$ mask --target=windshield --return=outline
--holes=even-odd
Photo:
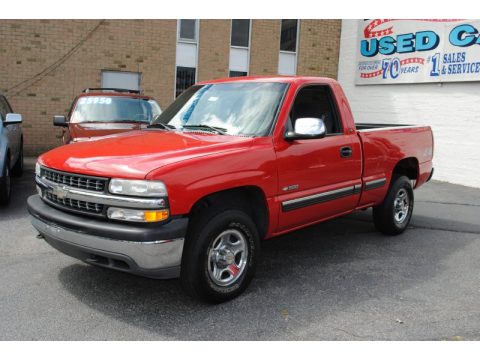
[[[150,122],[161,113],[161,109],[155,100],[117,96],[86,96],[79,99],[73,112],[70,121],[75,123],[88,122]]]
[[[263,136],[267,134],[273,121],[287,85],[283,83],[253,82],[232,82],[215,84],[192,86],[179,96],[153,123],[161,123],[186,131],[211,130],[216,127],[223,133],[230,135]]]

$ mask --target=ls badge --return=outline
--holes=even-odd
[[[296,190],[300,187],[299,186],[298,184],[296,184],[292,185],[286,186],[281,189],[284,191],[289,191]]]

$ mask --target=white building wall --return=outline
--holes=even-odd
[[[396,123],[426,125],[432,126],[435,141],[434,160],[435,173],[434,179],[480,188],[480,82],[474,82],[431,84],[364,85],[360,86],[354,84],[356,58],[358,49],[357,29],[358,25],[357,20],[343,20],[342,27],[338,79],[349,99],[356,122],[389,123]]]

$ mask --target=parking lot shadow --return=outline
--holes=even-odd
[[[35,179],[34,169],[25,169],[21,178],[13,178],[12,183],[12,189],[11,200],[9,204],[5,206],[0,206],[0,222],[5,221],[19,220],[25,217],[27,213],[26,203],[29,196],[36,193],[34,177]]]
[[[354,305],[374,299],[399,297],[402,291],[434,278],[443,268],[442,261],[471,242],[471,237],[460,237],[452,242],[452,233],[427,229],[410,229],[398,237],[387,237],[376,232],[372,223],[365,221],[368,212],[341,218],[304,229],[263,243],[262,253],[256,277],[245,293],[235,300],[219,305],[207,305],[189,298],[182,291],[178,280],[153,280],[78,263],[62,269],[59,274],[59,278],[64,287],[80,301],[95,310],[133,326],[145,329],[155,338],[170,339],[213,340],[315,339],[322,336],[315,328],[322,327],[325,319],[345,311],[355,311]],[[371,338],[370,334],[357,334],[354,338]]]

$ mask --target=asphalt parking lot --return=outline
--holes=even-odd
[[[255,279],[244,295],[233,301],[215,306],[198,303],[184,295],[177,280],[162,281],[147,279],[87,265],[61,254],[39,239],[31,226],[25,205],[27,196],[35,192],[31,162],[30,166],[22,178],[14,180],[13,199],[8,207],[0,208],[0,340],[322,340],[480,340],[480,222],[477,217],[480,206],[480,190],[433,181],[417,191],[415,209],[410,229],[398,237],[387,237],[376,232],[370,219],[370,211],[361,212],[302,230],[264,243],[261,261]]]

